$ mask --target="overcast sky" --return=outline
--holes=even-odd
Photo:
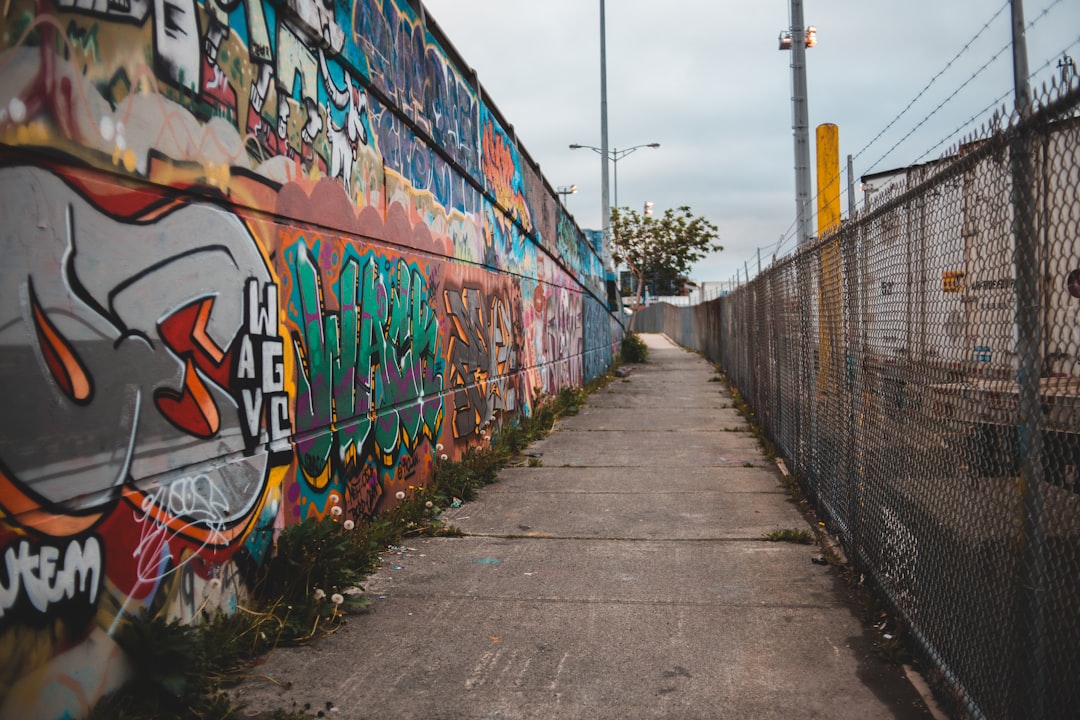
[[[784,235],[780,256],[794,250],[794,158],[792,132],[790,51],[778,51],[778,34],[789,26],[789,0],[606,0],[609,149],[659,142],[660,149],[641,148],[618,162],[618,204],[640,210],[644,201],[653,201],[658,211],[686,204],[718,225],[724,250],[700,262],[691,274],[694,280],[729,280],[748,263],[755,274],[759,247],[766,265]],[[995,107],[1013,103],[1009,3],[1005,0],[804,0],[805,23],[817,27],[818,45],[807,51],[810,129],[827,122],[839,125],[841,165],[853,154],[855,177],[935,159],[986,123]],[[579,186],[565,204],[583,228],[601,227],[600,156],[589,150],[569,150],[569,143],[600,146],[599,0],[423,0],[427,11],[451,40],[553,186]],[[1080,3],[1076,0],[1028,0],[1024,4],[1030,70],[1036,87],[1056,76],[1063,52],[1080,64]]]

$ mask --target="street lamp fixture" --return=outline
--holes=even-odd
[[[617,165],[618,161],[631,154],[641,148],[649,148],[656,149],[660,147],[660,143],[650,143],[638,145],[623,149],[613,149],[607,152],[607,159],[611,161],[613,168],[614,200],[614,207],[618,208],[618,196]],[[595,146],[576,144],[570,144],[569,148],[573,150],[580,149],[589,149],[601,155],[605,154],[604,150]]]
[[[557,192],[561,197],[563,204],[565,204],[567,196],[577,193],[578,188],[576,184],[573,184],[568,186],[560,186],[557,188]]]
[[[791,37],[792,37],[790,29],[780,32],[779,39],[779,50],[783,51],[792,49]],[[805,47],[810,48],[815,47],[817,43],[816,36],[816,28],[810,25],[805,32]]]

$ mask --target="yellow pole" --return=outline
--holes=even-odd
[[[842,379],[842,369],[835,349],[842,346],[841,327],[842,297],[841,275],[842,271],[838,238],[824,243],[820,249],[820,269],[818,295],[819,368],[818,383],[819,391],[827,393]],[[841,221],[839,132],[836,124],[822,124],[817,127],[818,238],[823,239],[838,229]]]
[[[816,128],[817,152],[818,222],[818,235],[819,239],[836,229],[840,225],[841,215],[840,194],[841,188],[839,144],[839,132],[836,124],[822,124]]]

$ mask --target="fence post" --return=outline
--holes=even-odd
[[[1010,148],[1012,184],[1013,230],[1015,240],[1016,300],[1019,412],[1018,435],[1020,459],[1019,490],[1022,502],[1021,565],[1020,591],[1022,611],[1017,639],[1022,645],[1021,658],[1025,664],[1019,697],[1013,699],[1013,709],[1032,720],[1046,718],[1045,583],[1045,559],[1043,515],[1044,468],[1042,419],[1040,397],[1040,379],[1042,375],[1039,246],[1034,216],[1033,175],[1031,152],[1031,129],[1026,122],[1032,115],[1022,0],[1011,0],[1015,105],[1019,116],[1016,134]]]

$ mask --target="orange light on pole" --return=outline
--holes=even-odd
[[[806,48],[811,48],[817,45],[816,30],[815,26],[810,26],[805,30],[804,44]],[[790,50],[792,45],[791,40],[791,35],[790,31],[782,31],[779,36],[779,50]]]

